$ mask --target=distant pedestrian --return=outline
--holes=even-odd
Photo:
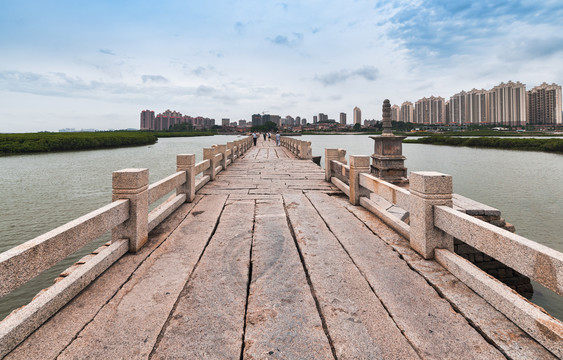
[[[257,144],[257,136],[256,132],[253,132],[252,134],[254,146],[258,145]]]
[[[266,140],[266,137],[267,135],[264,131],[263,136],[264,140]]]
[[[268,132],[268,141],[272,140],[271,139],[271,134],[272,133]]]
[[[280,146],[280,139],[281,137],[278,131],[275,136],[276,141],[276,145],[279,146]]]

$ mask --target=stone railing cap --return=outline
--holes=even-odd
[[[411,172],[409,177],[410,183],[410,189],[421,193],[432,194],[452,194],[452,176],[445,174],[433,171],[418,171],[416,172]]]
[[[141,169],[135,168],[127,168],[129,169],[124,169],[112,172],[112,184],[113,188],[118,189],[137,189],[148,185],[149,177],[149,170],[146,168]]]

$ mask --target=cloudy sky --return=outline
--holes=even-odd
[[[524,82],[529,89],[544,82],[563,84],[563,2],[559,0],[420,0],[358,1],[303,0],[299,1],[237,0],[174,1],[112,0],[0,0],[0,132],[55,131],[62,128],[91,128],[104,129],[139,128],[139,111],[148,108],[158,113],[170,108],[188,115],[248,120],[256,112],[305,117],[311,121],[313,115],[323,112],[334,118],[344,111],[351,120],[354,106],[361,107],[363,118],[380,119],[382,101],[388,97],[394,105],[432,95],[448,98],[459,91],[492,87],[508,80]]]

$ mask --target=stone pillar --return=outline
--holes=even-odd
[[[300,158],[303,159],[308,159],[306,160],[312,159],[312,153],[311,142],[307,141],[301,141],[301,149]]]
[[[112,201],[123,199],[129,199],[129,218],[123,223],[119,225],[112,230],[112,241],[116,241],[125,238],[129,240],[129,252],[136,252],[148,241],[148,185],[149,173],[148,169],[124,169],[112,173]]]
[[[221,153],[222,155],[222,159],[221,159],[219,164],[222,166],[223,170],[225,170],[227,166],[226,164],[227,162],[227,146],[226,144],[224,145],[216,145],[217,151],[217,153]]]
[[[370,173],[370,156],[358,156],[350,155],[350,167],[349,180],[350,196],[349,200],[351,204],[355,205],[359,205],[359,200],[361,195],[367,194],[367,191],[361,191],[359,180],[360,173]]]
[[[346,150],[342,149],[325,149],[325,180],[329,182],[331,181],[331,165],[330,161],[332,160],[336,160],[344,163],[345,165],[346,161],[345,158]]]
[[[227,149],[231,150],[230,151],[230,155],[231,165],[235,160],[235,147],[234,142],[227,142]]]
[[[203,159],[206,160],[210,160],[210,167],[204,171],[204,176],[206,175],[210,177],[210,181],[216,180],[215,179],[215,166],[216,168],[215,156],[214,156],[216,152],[215,148],[204,148],[203,151]]]
[[[186,202],[192,202],[195,197],[195,174],[194,170],[195,162],[195,154],[178,154],[177,157],[177,165],[176,172],[182,171],[186,171],[186,182],[182,185],[177,188],[176,193],[179,194],[186,194]]]
[[[447,249],[453,252],[454,248],[453,236],[447,234],[434,226],[434,205],[443,205],[452,207],[452,176],[436,172],[411,172],[410,177],[410,187],[411,197],[410,210],[410,244],[413,249],[426,259],[430,259],[434,257],[434,248],[440,248]]]

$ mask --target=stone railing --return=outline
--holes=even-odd
[[[225,168],[248,150],[252,144],[252,137],[204,149],[204,160],[196,164],[194,154],[177,155],[177,173],[153,184],[148,184],[149,174],[148,169],[128,169],[112,172],[112,203],[35,238],[0,254],[0,299],[33,278],[110,230],[112,234],[112,242],[65,277],[36,296],[29,304],[15,311],[0,323],[0,359],[18,344],[127,252],[137,252],[148,241],[148,233],[185,202],[193,201],[196,191],[209,181],[213,180],[218,172]],[[175,190],[175,194],[149,213],[149,206]]]
[[[434,172],[410,172],[408,190],[370,175],[370,156],[350,156],[350,166],[346,165],[345,151],[341,149],[325,149],[325,178],[348,195],[350,203],[362,206],[376,215],[408,240],[413,249],[426,259],[434,259],[557,356],[563,357],[563,324],[509,288],[454,252],[454,238],[459,239],[470,246],[527,276],[563,297],[563,253],[554,250],[457,210],[452,207],[452,176]],[[392,206],[381,206],[375,198],[381,198]]]
[[[312,153],[311,142],[307,141],[299,140],[290,137],[282,136],[280,139],[280,144],[288,149],[300,159],[312,159]]]

